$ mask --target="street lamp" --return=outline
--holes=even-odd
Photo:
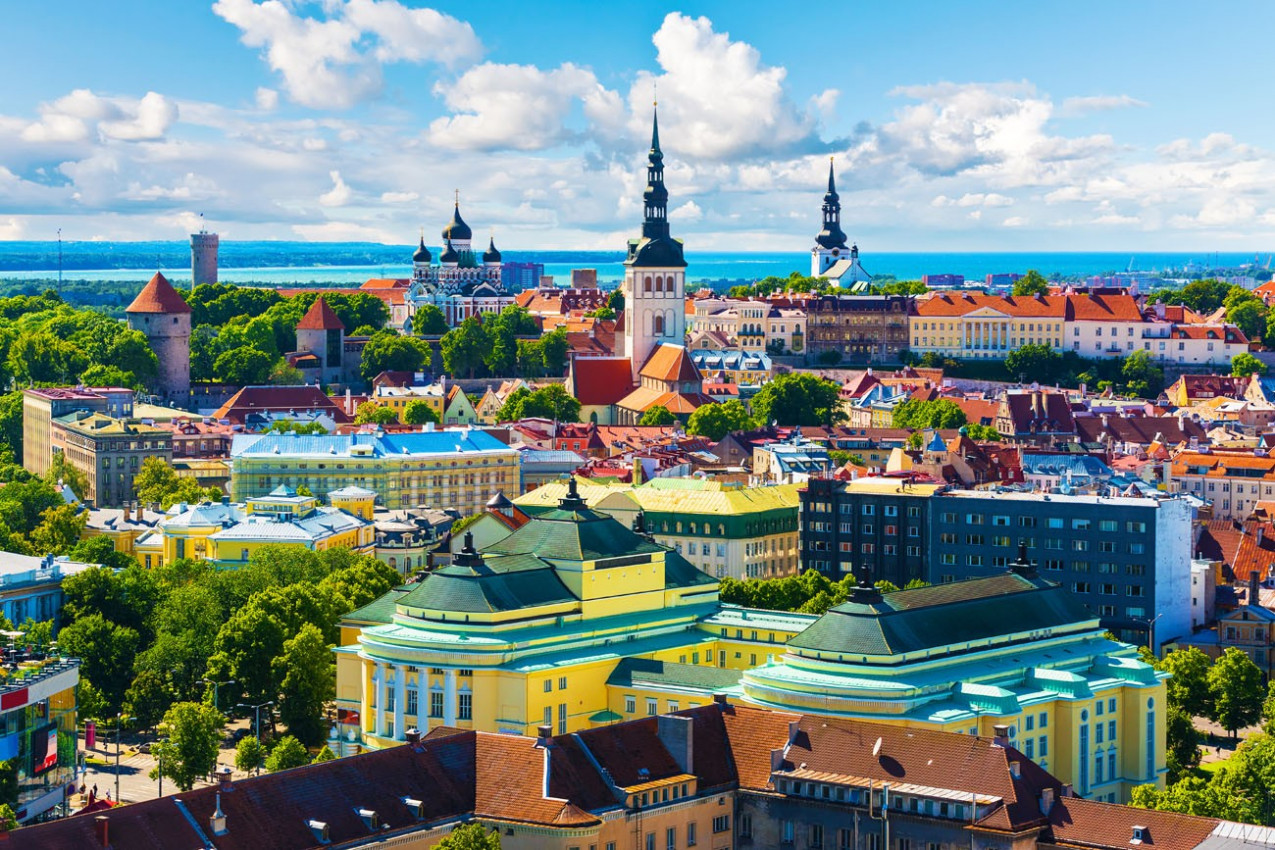
[[[241,703],[236,706],[239,708],[244,708],[253,710],[255,714],[254,727],[256,740],[260,745],[260,710],[265,707],[274,705],[274,701],[267,701],[257,705],[253,705],[245,703]],[[260,768],[258,765],[258,772]]]
[[[163,745],[170,740],[166,737],[157,739],[155,743],[159,745],[155,749],[157,756],[158,764],[157,768],[158,778],[158,797],[162,798],[163,768],[163,757],[164,749]]]
[[[235,684],[236,680],[215,681],[213,680],[199,679],[196,684],[208,685],[211,684],[214,688],[214,708],[220,712],[219,701],[219,686],[226,685]]]
[[[116,716],[117,726],[115,765],[115,803],[119,805],[120,799],[120,765],[121,733],[122,723],[125,719],[130,721],[134,719],[130,716],[126,715],[121,712]]]
[[[1159,650],[1154,639],[1154,631],[1155,623],[1165,614],[1162,612],[1153,618],[1141,620],[1146,623],[1148,637],[1149,648],[1155,657],[1159,659]]]

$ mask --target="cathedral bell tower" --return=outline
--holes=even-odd
[[[647,184],[644,194],[644,216],[641,237],[629,241],[623,290],[625,300],[624,331],[624,355],[630,359],[634,380],[656,346],[662,344],[685,345],[685,318],[684,295],[686,262],[681,241],[671,237],[667,215],[668,196],[663,177],[663,158],[658,135],[658,115],[655,113],[647,169]]]
[[[812,250],[811,277],[823,276],[831,266],[840,260],[848,258],[847,238],[840,226],[841,207],[835,185],[833,165],[830,158],[827,189],[822,206],[822,228],[815,238],[816,243]]]

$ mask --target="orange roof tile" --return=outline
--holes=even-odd
[[[1219,824],[1219,820],[1163,811],[1137,808],[1070,797],[1056,800],[1049,817],[1049,830],[1055,843],[1061,846],[1124,848],[1135,846],[1149,850],[1192,850],[1203,842]],[[1133,845],[1133,826],[1146,827],[1140,844]]]
[[[640,370],[640,376],[666,382],[702,382],[702,376],[684,347],[670,344],[658,344]]]
[[[126,309],[126,313],[157,314],[188,314],[192,312],[188,304],[161,273],[156,272],[130,305]]]
[[[297,326],[297,330],[346,330],[343,324],[321,295],[312,304]]]
[[[951,317],[962,316],[980,309],[989,309],[1016,317],[1064,318],[1066,311],[1066,296],[1007,296],[941,292],[927,298],[918,299],[915,303],[916,315],[924,317]]]

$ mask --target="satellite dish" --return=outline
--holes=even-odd
[[[875,757],[879,756],[882,747],[883,741],[883,737],[878,737],[874,745],[872,752],[873,756]]]

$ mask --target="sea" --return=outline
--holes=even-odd
[[[862,252],[860,259],[869,274],[905,280],[920,279],[923,275],[960,274],[968,281],[983,281],[988,274],[1022,273],[1032,268],[1047,276],[1082,277],[1139,272],[1176,280],[1208,273],[1237,273],[1269,266],[1271,256],[1242,253],[1034,252],[997,253],[993,252]],[[223,241],[219,253],[219,277],[224,282],[273,286],[357,285],[370,278],[410,277],[412,245],[395,246],[374,243],[252,242]],[[29,242],[0,242],[0,280],[55,280],[60,272],[66,280],[115,281],[146,278],[159,269],[175,283],[190,281],[189,247],[186,242]],[[809,253],[800,253],[687,252],[687,281],[713,284],[745,282],[809,270]],[[572,269],[594,268],[602,284],[616,284],[623,276],[623,252],[573,251],[504,251],[503,261],[541,263],[558,284],[569,283]]]

